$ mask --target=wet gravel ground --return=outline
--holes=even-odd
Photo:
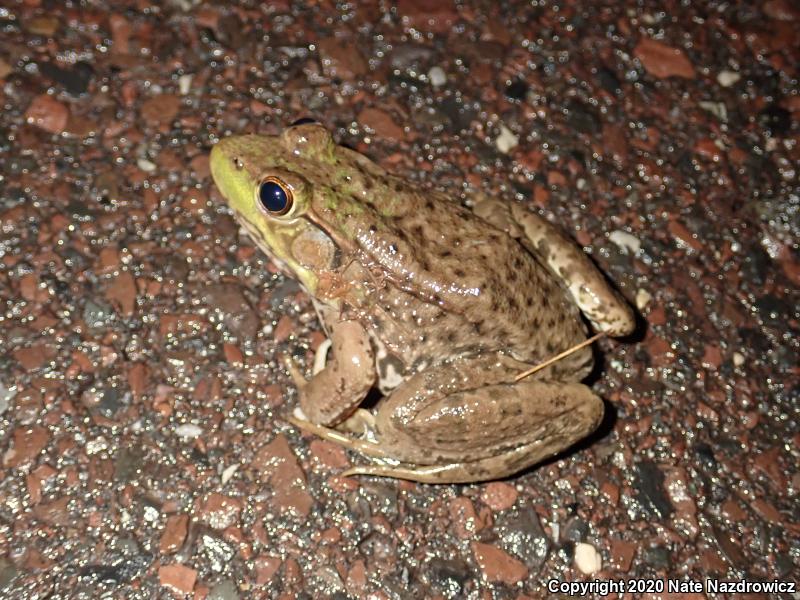
[[[798,207],[800,11],[791,0],[712,2],[495,2],[206,3],[189,0],[73,3],[5,0],[0,7],[0,517],[0,598],[407,598],[536,598],[550,595],[546,582],[644,578],[800,580],[800,436]],[[216,140],[231,133],[276,131],[308,114],[327,124],[339,139],[403,176],[466,198],[480,190],[539,208],[578,240],[641,313],[640,335],[630,341],[598,343],[604,359],[592,385],[607,401],[609,417],[597,435],[559,458],[506,481],[477,485],[434,486],[338,475],[361,458],[299,432],[282,419],[296,404],[296,390],[281,365],[286,353],[308,365],[323,337],[308,298],[241,235],[209,179],[208,151]]]

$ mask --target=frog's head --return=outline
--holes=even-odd
[[[228,137],[218,142],[211,150],[210,169],[214,182],[240,222],[247,230],[256,244],[274,259],[276,263],[303,284],[312,295],[316,295],[320,272],[334,268],[339,256],[336,245],[330,237],[305,217],[311,209],[315,185],[319,187],[317,173],[334,160],[336,146],[327,130],[317,123],[303,123],[286,129],[280,136],[248,135]]]

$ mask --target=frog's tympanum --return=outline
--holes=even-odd
[[[580,381],[593,369],[593,349],[586,347],[517,382],[517,374],[587,339],[581,312],[597,331],[613,336],[627,335],[634,329],[633,313],[578,247],[545,220],[515,203],[483,201],[472,210],[438,192],[427,190],[390,174],[363,155],[335,143],[327,130],[317,123],[304,123],[287,128],[280,136],[244,135],[223,139],[212,149],[210,166],[215,183],[251,239],[310,294],[331,345],[328,359],[308,381],[300,380],[299,405],[291,422],[370,457],[370,464],[350,469],[347,473],[380,475],[429,482],[471,482],[506,477],[553,455],[595,430],[603,414],[603,402]],[[374,386],[384,395],[370,412],[358,407]]]

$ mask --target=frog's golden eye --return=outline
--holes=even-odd
[[[293,203],[293,196],[291,188],[277,177],[266,177],[259,185],[257,191],[257,201],[262,209],[271,216],[279,216],[287,214],[291,210]]]

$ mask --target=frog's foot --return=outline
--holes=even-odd
[[[344,421],[336,426],[336,431],[352,433],[361,438],[374,441],[375,421],[374,415],[369,411],[365,409],[359,408]]]
[[[389,464],[377,463],[356,466],[346,470],[341,474],[345,476],[365,475],[369,476],[388,477],[426,483],[440,484],[467,483],[507,477],[514,474],[531,465],[546,459],[554,454],[552,448],[541,439],[518,447],[502,455],[488,457],[471,462],[455,462],[433,465],[417,465],[406,463]]]
[[[301,417],[302,412],[287,417],[287,420],[300,429],[307,432],[367,456],[379,459],[386,459],[390,458],[382,449],[379,445],[374,442],[354,438],[334,429],[313,423]]]

